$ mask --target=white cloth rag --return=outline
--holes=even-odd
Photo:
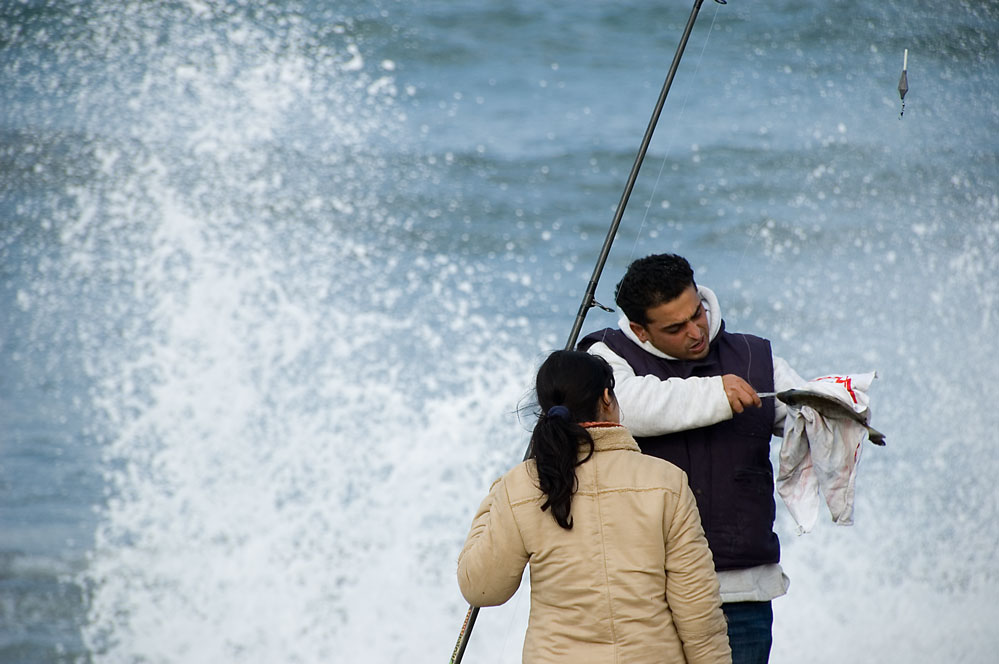
[[[834,523],[841,525],[853,525],[854,492],[857,469],[861,455],[863,441],[871,435],[865,423],[870,419],[868,389],[876,376],[875,372],[860,374],[821,377],[808,382],[797,391],[830,398],[858,415],[862,422],[825,410],[824,415],[809,405],[789,405],[779,457],[779,466],[776,484],[778,492],[798,526],[798,534],[810,531],[816,523],[821,495],[829,509]]]

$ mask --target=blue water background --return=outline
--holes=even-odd
[[[74,2],[0,1],[0,662],[441,661],[450,654],[466,609],[454,581],[455,560],[474,509],[492,480],[522,457],[531,417],[519,413],[534,369],[547,351],[563,346],[687,17],[690,3],[605,2]],[[999,424],[995,328],[999,305],[999,2],[734,1],[703,6],[596,295],[606,305],[628,261],[655,251],[680,251],[720,296],[728,328],[764,335],[803,376],[878,370],[871,394],[875,426],[887,434],[888,447],[863,451],[854,527],[820,526],[799,538],[781,505],[777,524],[792,590],[776,602],[774,661],[990,662],[994,659],[999,585]],[[482,611],[466,661],[518,662],[529,600],[522,591],[506,607]],[[907,48],[909,85],[904,114],[896,87]],[[616,315],[592,310],[583,332],[616,323]]]

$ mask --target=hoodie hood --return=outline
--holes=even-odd
[[[718,301],[716,296],[712,290],[704,286],[697,286],[698,294],[707,314],[708,321],[709,343],[714,341],[721,328],[722,318]],[[619,329],[625,334],[627,338],[647,352],[657,357],[672,360],[678,359],[661,351],[648,341],[644,342],[640,341],[630,327],[630,320],[622,313],[618,322]]]

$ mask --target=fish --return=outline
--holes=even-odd
[[[824,417],[836,419],[851,419],[861,424],[867,429],[870,441],[875,445],[884,446],[886,437],[883,433],[869,426],[863,415],[844,405],[833,397],[798,389],[791,389],[778,392],[769,392],[757,393],[760,398],[774,397],[790,407],[809,406]]]

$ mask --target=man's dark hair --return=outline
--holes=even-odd
[[[617,285],[615,292],[615,301],[630,321],[643,325],[648,324],[647,309],[678,298],[689,286],[695,286],[693,271],[687,260],[680,256],[672,254],[655,254],[633,261],[629,266],[624,276]]]

